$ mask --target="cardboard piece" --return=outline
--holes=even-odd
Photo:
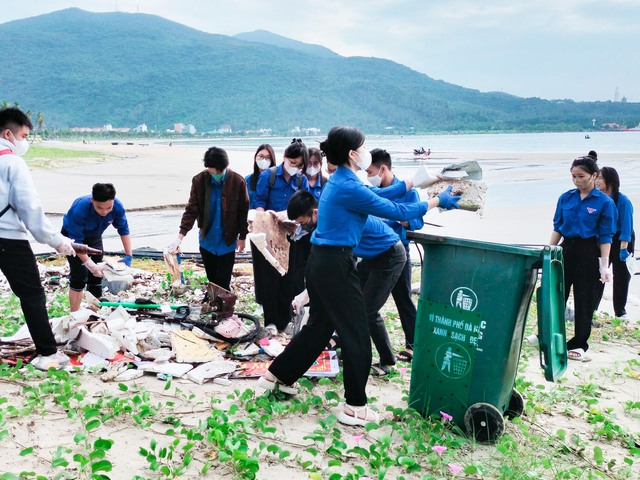
[[[182,363],[193,362],[199,363],[212,361],[220,357],[210,347],[208,342],[198,337],[188,330],[170,332],[172,349],[175,354],[176,362]]]
[[[267,212],[256,211],[254,220],[250,225],[251,234],[247,237],[258,249],[265,257],[270,264],[283,276],[287,273],[289,262],[289,242],[288,237],[295,232],[297,224],[291,221],[286,218],[286,212],[281,212],[265,211]]]

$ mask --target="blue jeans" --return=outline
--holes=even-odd
[[[401,242],[397,243],[385,252],[371,259],[363,259],[358,265],[358,273],[361,281],[370,335],[378,353],[381,365],[394,365],[396,361],[391,345],[390,339],[383,320],[379,312],[386,302],[398,280],[407,260],[406,252]]]

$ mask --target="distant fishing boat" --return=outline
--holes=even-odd
[[[635,127],[627,129],[622,130],[624,131],[640,131],[640,123]]]
[[[591,137],[589,135],[585,135],[584,139],[585,138],[586,139],[590,139]]]
[[[419,156],[424,155],[429,156],[431,152],[430,149],[426,150],[425,151],[424,147],[420,147],[419,149],[414,149],[413,152],[415,156]]]

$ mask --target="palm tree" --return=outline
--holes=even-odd
[[[36,117],[36,121],[37,125],[36,134],[40,133],[43,129],[44,123],[44,117],[42,113],[43,112],[37,112]]]

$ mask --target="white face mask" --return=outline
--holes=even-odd
[[[259,157],[256,161],[257,166],[262,170],[264,170],[270,167],[271,163],[271,161],[267,159],[259,159]]]
[[[379,187],[381,183],[381,176],[377,175],[373,175],[375,176],[368,176],[367,179],[370,184],[374,187]]]
[[[313,177],[319,173],[320,172],[320,168],[318,167],[310,167],[308,168],[307,169],[306,174],[311,177]]]
[[[361,161],[355,163],[361,170],[366,170],[370,166],[372,162],[372,158],[370,152],[366,150],[365,150],[361,152],[355,151],[355,153],[359,156],[360,160]]]
[[[12,131],[11,133],[14,139],[13,143],[15,147],[14,151],[16,155],[21,156],[23,156],[28,150],[29,146],[28,139],[18,140],[15,136]]]
[[[285,163],[284,168],[287,173],[291,176],[293,176],[300,173],[301,170],[297,167],[293,167]]]

